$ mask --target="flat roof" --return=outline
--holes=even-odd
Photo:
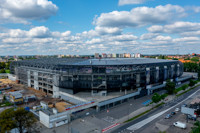
[[[91,66],[104,65],[102,66],[111,65],[131,65],[144,64],[159,63],[176,62],[180,62],[177,60],[166,60],[162,59],[144,58],[114,58],[96,59],[91,59],[73,58],[45,58],[41,59],[36,59],[30,60],[16,61],[23,64],[30,64],[47,65],[66,65],[83,66]]]
[[[10,92],[8,93],[16,98],[14,99],[21,98],[22,98],[22,94],[20,92],[16,91],[17,92]]]

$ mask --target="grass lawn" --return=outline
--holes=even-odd
[[[0,107],[4,107],[13,105],[13,104],[9,102],[4,102],[6,103],[0,103]]]
[[[147,113],[156,108],[157,108],[162,105],[166,103],[163,102],[150,109],[146,111],[141,113],[141,114],[135,116],[124,122],[124,123],[132,121]]]
[[[6,71],[5,69],[5,73],[10,73],[10,70],[8,68]]]

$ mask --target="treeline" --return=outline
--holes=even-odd
[[[200,70],[200,63],[184,63],[184,71],[187,72],[199,72]]]
[[[3,62],[0,62],[0,73],[10,73],[9,66],[10,68],[10,62],[5,62],[7,63]]]

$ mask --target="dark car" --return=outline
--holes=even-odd
[[[175,112],[171,112],[171,115],[175,115],[176,113]]]
[[[196,121],[196,117],[189,115],[188,114],[188,119]]]
[[[187,107],[187,104],[183,104],[182,107]]]

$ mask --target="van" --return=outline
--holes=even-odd
[[[183,129],[186,129],[186,124],[179,121],[176,122],[172,124],[175,126]]]

